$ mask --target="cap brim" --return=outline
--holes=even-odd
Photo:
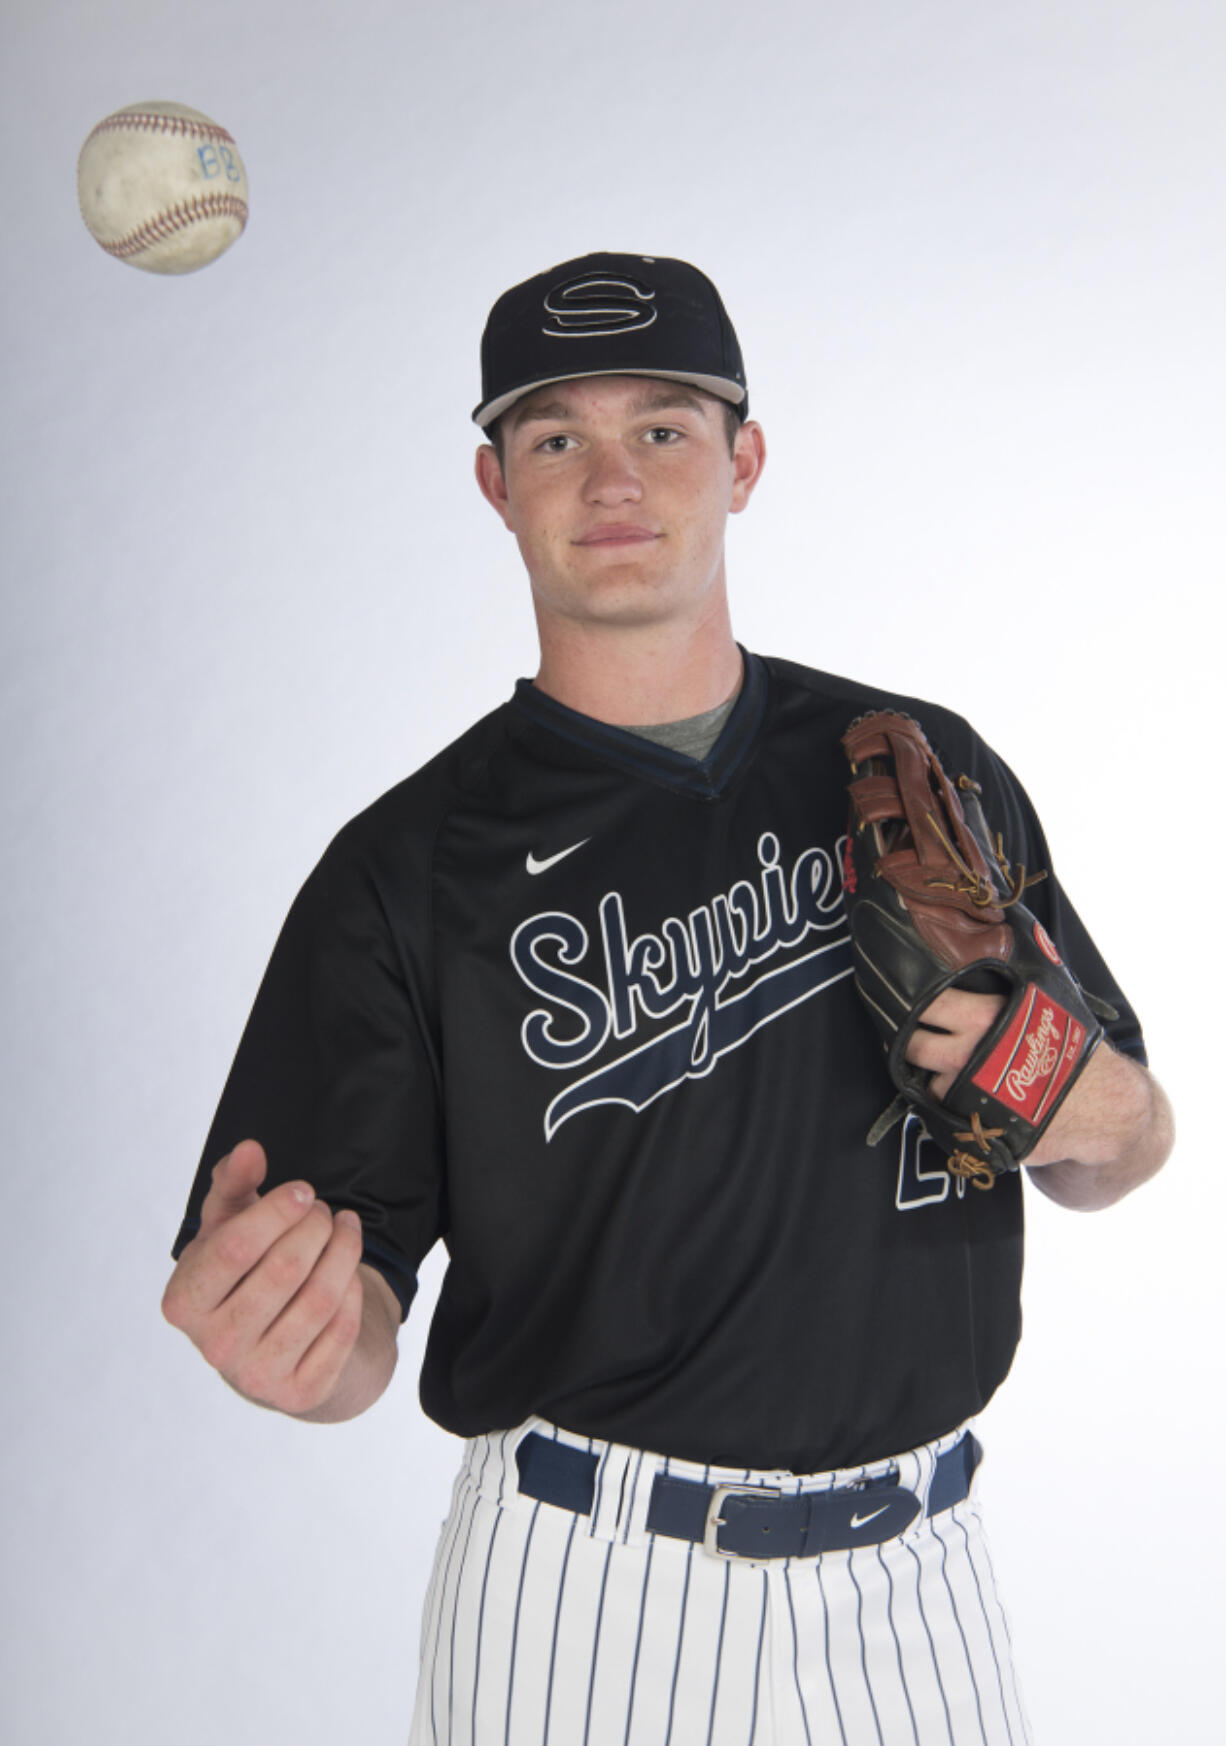
[[[612,370],[606,367],[589,371],[569,371],[546,377],[537,377],[500,395],[491,401],[474,409],[472,419],[484,430],[514,403],[540,388],[561,382],[612,375],[636,376],[676,381],[700,388],[736,407],[741,406],[747,397],[744,386],[724,377],[716,377],[690,372],[635,367],[622,370]]]

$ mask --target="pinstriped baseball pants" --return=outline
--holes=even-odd
[[[715,1484],[756,1482],[792,1491],[850,1484],[898,1467],[901,1482],[924,1499],[937,1456],[957,1441],[958,1432],[890,1462],[831,1474],[802,1476],[709,1468],[578,1437],[535,1418],[512,1432],[479,1437],[467,1444],[422,1616],[421,1673],[409,1746],[1028,1746],[1029,1737],[975,1498],[926,1518],[883,1545],[761,1564],[720,1560],[697,1545],[646,1531],[652,1479],[658,1471]],[[595,1502],[590,1518],[520,1494],[514,1448],[530,1429],[599,1455]]]

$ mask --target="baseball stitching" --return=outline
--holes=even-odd
[[[204,196],[195,196],[187,203],[179,204],[146,222],[115,242],[101,242],[100,246],[111,255],[123,258],[137,254],[199,221],[219,216],[230,216],[239,219],[240,229],[245,228],[248,212],[247,204],[232,194],[212,193]]]
[[[106,118],[94,127],[86,141],[85,146],[96,136],[106,131],[147,130],[177,135],[182,134],[235,145],[234,140],[227,130],[216,124],[199,122],[183,117],[137,112],[129,114],[117,114]]]

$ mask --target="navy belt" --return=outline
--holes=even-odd
[[[766,1485],[731,1484],[714,1485],[657,1473],[645,1524],[649,1532],[702,1544],[713,1556],[751,1560],[802,1557],[882,1543],[905,1532],[921,1513],[921,1498],[901,1484],[896,1468],[882,1476],[843,1488],[788,1493]],[[592,1515],[599,1455],[530,1431],[515,1450],[521,1494],[588,1516]],[[924,1513],[930,1517],[966,1499],[983,1450],[970,1431],[937,1459]]]

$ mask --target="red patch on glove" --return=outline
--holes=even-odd
[[[1086,1028],[1032,982],[1006,1031],[973,1078],[974,1084],[1033,1125],[1042,1121],[1059,1098],[1081,1056],[1086,1038]]]

